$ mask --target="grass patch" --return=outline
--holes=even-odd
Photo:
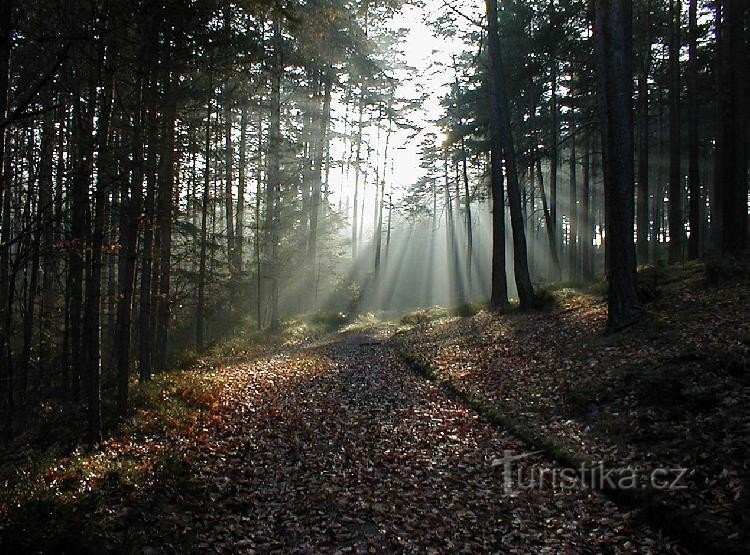
[[[169,437],[193,434],[202,414],[212,407],[223,385],[220,376],[214,373],[186,370],[161,373],[145,385],[133,384],[131,399],[133,411],[114,436],[93,450],[80,447],[66,453],[56,447],[42,451],[27,448],[21,461],[14,461],[12,473],[8,472],[0,486],[0,544],[6,552],[32,550],[36,552],[101,552],[109,543],[109,529],[101,523],[110,519],[111,506],[121,503],[136,505],[154,483],[174,482],[183,492],[188,485],[186,463],[169,449]]]
[[[465,318],[473,316],[484,310],[488,309],[486,303],[472,303],[467,302],[451,307],[435,306],[418,310],[404,314],[400,319],[400,324],[411,326],[425,325],[425,324],[448,318],[457,317]]]

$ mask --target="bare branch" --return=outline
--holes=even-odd
[[[21,97],[13,111],[5,118],[0,123],[0,130],[10,125],[17,120],[26,117],[33,115],[37,112],[26,112],[25,110],[43,88],[54,76],[67,58],[68,52],[71,44],[69,41],[63,49],[54,63],[35,86],[30,89]]]
[[[460,11],[453,6],[446,1],[448,0],[443,0],[443,5],[451,11],[457,15],[471,23],[471,24],[485,30],[486,26],[480,21],[475,20],[469,16]]]

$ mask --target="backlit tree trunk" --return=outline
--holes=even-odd
[[[634,232],[634,197],[632,111],[632,9],[630,0],[600,0],[595,3],[595,37],[599,106],[602,136],[605,202],[607,276],[609,284],[608,303],[608,328],[616,329],[631,323],[640,313],[636,292]]]

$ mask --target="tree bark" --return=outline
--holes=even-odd
[[[491,111],[491,126],[498,126],[499,135],[498,139],[504,155],[506,172],[514,251],[514,275],[521,308],[529,308],[533,306],[535,299],[529,273],[526,247],[525,224],[522,211],[520,186],[514,139],[512,135],[508,97],[507,95],[505,74],[497,24],[497,0],[486,0],[488,24],[488,49],[491,89],[493,90],[497,107],[495,111]]]
[[[688,55],[687,81],[688,89],[687,93],[688,105],[688,167],[689,217],[688,259],[698,258],[700,253],[701,201],[699,174],[699,139],[698,135],[697,64],[697,0],[689,0]]]
[[[246,172],[247,158],[247,153],[248,111],[247,104],[243,102],[240,118],[240,135],[239,156],[238,179],[238,189],[235,236],[235,264],[238,273],[242,272],[243,265],[244,243],[245,211],[245,195],[247,184]]]
[[[122,419],[128,412],[131,339],[133,297],[136,274],[137,250],[138,235],[143,199],[143,135],[142,131],[143,119],[143,106],[139,99],[131,132],[132,165],[129,198],[123,198],[122,213],[120,219],[120,237],[121,249],[119,255],[118,269],[119,273],[118,280],[119,290],[117,299],[116,345],[117,386],[117,414]],[[139,84],[139,92],[143,87]]]
[[[146,191],[144,203],[144,214],[142,220],[144,231],[140,289],[139,318],[139,379],[141,383],[151,380],[152,370],[152,345],[151,336],[153,255],[154,251],[154,210],[156,147],[156,108],[153,102],[153,98],[150,98],[150,106],[148,118],[148,133],[147,142],[148,146],[146,182]],[[154,91],[150,89],[149,96],[153,97]],[[156,86],[152,82],[151,89]]]
[[[642,52],[642,65],[638,80],[639,125],[638,136],[638,171],[637,194],[637,261],[642,264],[648,263],[649,257],[648,241],[649,221],[649,91],[648,80],[651,63],[651,1],[647,0],[645,8],[646,13],[644,23],[646,27],[646,38]]]
[[[578,230],[577,195],[578,197],[577,186],[576,138],[572,134],[569,141],[570,155],[569,204],[569,213],[570,217],[569,228],[568,261],[569,280],[575,280],[579,277],[578,266],[579,261],[577,236]],[[571,119],[573,119],[574,112],[571,110]],[[571,133],[573,133],[573,124],[571,124]]]
[[[237,271],[237,262],[234,232],[235,227],[234,214],[234,202],[232,189],[233,185],[233,173],[234,155],[232,137],[232,118],[233,120],[230,87],[228,83],[224,89],[224,104],[225,158],[225,177],[224,181],[225,189],[224,195],[226,227],[227,257],[230,268],[230,272],[234,275]]]
[[[279,261],[281,176],[280,171],[281,130],[280,126],[281,110],[281,83],[283,76],[283,70],[280,14],[276,14],[274,24],[274,49],[271,76],[269,145],[268,149],[267,204],[266,213],[270,259],[268,265],[268,273],[270,284],[270,326],[272,330],[276,330],[280,327],[279,310],[279,288],[280,272]]]
[[[87,347],[88,428],[88,439],[90,444],[95,444],[101,441],[101,372],[102,358],[101,354],[102,268],[106,215],[106,205],[108,201],[107,189],[112,183],[110,129],[113,95],[113,75],[110,68],[106,68],[98,103],[96,147],[97,151],[97,177],[94,195],[94,216],[91,237],[90,267],[86,282],[85,339]]]
[[[177,106],[173,81],[174,75],[165,87],[165,102],[163,130],[161,141],[162,151],[160,155],[158,174],[158,202],[157,212],[159,235],[159,275],[158,296],[156,306],[156,322],[155,369],[163,372],[167,367],[169,327],[171,316],[171,262],[173,207],[175,179],[175,129]]]
[[[200,249],[198,283],[198,295],[196,311],[196,349],[201,354],[205,348],[205,295],[207,260],[207,224],[210,196],[210,158],[211,136],[211,103],[213,95],[213,81],[210,74],[209,79],[209,93],[206,105],[205,141],[204,160],[205,165],[203,190],[201,208]]]
[[[560,280],[562,268],[559,263],[558,246],[558,226],[557,193],[559,125],[559,118],[557,96],[557,80],[558,66],[556,49],[552,48],[550,55],[551,71],[550,69],[551,87],[550,107],[551,121],[550,168],[550,199],[549,203],[551,248],[555,251],[552,259],[558,261],[553,265],[552,281]],[[554,0],[550,0],[549,6],[550,18],[555,18],[555,11]]]
[[[360,87],[359,107],[355,155],[355,186],[353,202],[352,239],[352,259],[356,260],[358,252],[358,206],[359,190],[361,169],[360,165],[361,161],[360,159],[361,155],[363,126],[363,116],[365,100],[365,88],[363,83]]]
[[[618,329],[634,321],[640,313],[636,292],[635,249],[633,238],[634,226],[634,197],[632,111],[632,8],[630,0],[600,0],[595,3],[595,42],[598,84],[598,91],[602,138],[605,193],[605,216],[607,237],[606,252],[609,285],[608,302],[608,329]]]
[[[680,110],[680,64],[679,60],[680,42],[680,10],[681,0],[670,0],[670,29],[669,52],[669,142],[670,146],[669,197],[669,263],[675,263],[682,260],[683,254],[684,229],[682,204],[683,196],[681,177]]]
[[[498,47],[497,30],[497,19],[496,4],[494,0],[486,0],[486,8],[488,20],[490,24],[488,30],[488,49],[490,58],[489,79],[490,142],[491,186],[492,208],[492,251],[491,274],[491,293],[490,306],[495,309],[500,309],[508,306],[508,297],[507,280],[505,268],[506,263],[505,240],[505,216],[504,179],[502,163],[503,141],[501,130],[501,111],[498,87],[499,83],[496,73],[496,61]]]
[[[592,247],[593,241],[592,232],[591,209],[591,191],[590,168],[590,153],[591,139],[587,134],[585,141],[583,160],[582,207],[581,211],[582,215],[581,224],[581,265],[583,278],[587,280],[592,279],[594,274],[592,264]]]
[[[748,221],[747,214],[747,100],[748,88],[745,79],[747,64],[747,39],[744,29],[748,6],[744,0],[723,0],[722,5],[722,16],[720,42],[720,72],[723,94],[720,127],[721,138],[717,143],[716,155],[718,159],[716,181],[720,247],[722,252],[735,256],[740,255],[747,246]]]
[[[315,151],[313,155],[313,168],[310,215],[310,230],[308,248],[308,258],[311,268],[314,274],[316,263],[318,247],[317,243],[319,214],[320,210],[323,163],[328,141],[328,130],[331,107],[331,76],[326,72],[323,78],[323,93],[321,111],[319,119],[318,139],[315,143]]]

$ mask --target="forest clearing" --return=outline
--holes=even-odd
[[[750,329],[749,163],[750,137],[750,2],[737,0],[0,0],[0,553],[750,553]]]

